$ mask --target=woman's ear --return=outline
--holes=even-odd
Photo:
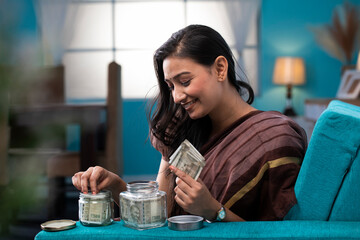
[[[227,59],[223,56],[218,56],[215,60],[214,65],[218,79],[218,81],[225,81],[225,80],[227,77],[228,64]]]

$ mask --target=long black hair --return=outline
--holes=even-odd
[[[219,56],[224,56],[228,62],[228,80],[233,85],[242,97],[247,93],[248,98],[247,103],[251,104],[254,98],[254,94],[250,85],[246,82],[242,80],[238,81],[236,78],[234,57],[228,45],[221,35],[212,28],[202,25],[190,25],[174,33],[160,48],[155,51],[153,59],[159,87],[159,92],[150,106],[148,113],[148,117],[151,134],[161,141],[168,149],[169,156],[175,150],[184,139],[188,139],[198,150],[207,140],[211,131],[211,122],[208,116],[196,120],[191,119],[183,108],[178,104],[174,103],[173,98],[168,86],[164,80],[163,62],[165,58],[172,56],[184,58],[189,58],[198,63],[208,67],[212,66],[215,60]]]

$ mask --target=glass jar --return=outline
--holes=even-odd
[[[113,202],[112,195],[110,191],[101,191],[97,194],[86,193],[80,193],[79,202],[79,220],[83,225],[88,226],[103,226],[112,223],[113,219]]]
[[[120,196],[120,213],[125,226],[136,229],[140,230],[159,227],[166,225],[167,216],[166,197],[166,193],[158,190],[158,183],[155,181],[135,181],[127,184],[127,191],[121,192],[119,198]]]

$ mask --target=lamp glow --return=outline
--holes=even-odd
[[[273,82],[276,84],[287,85],[287,92],[286,107],[283,114],[290,116],[297,116],[292,106],[292,85],[301,85],[305,83],[305,67],[304,62],[302,58],[292,57],[280,57],[276,59],[273,76]]]

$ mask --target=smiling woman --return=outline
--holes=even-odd
[[[162,153],[162,159],[157,180],[160,184],[160,188],[168,193],[168,210],[172,216],[185,212],[201,216],[209,220],[219,219],[226,221],[257,220],[280,220],[296,201],[293,188],[301,160],[304,155],[306,147],[306,136],[303,130],[291,120],[276,112],[261,112],[250,106],[254,97],[253,89],[242,77],[238,80],[235,71],[235,62],[230,48],[220,34],[211,28],[203,25],[190,25],[173,34],[154,54],[154,64],[160,91],[154,102],[155,111],[150,111],[149,121],[152,143],[157,150]],[[200,176],[200,180],[196,181],[178,169],[168,165],[169,158],[175,150],[187,138],[205,157],[206,164]],[[259,206],[259,201],[264,202]]]

